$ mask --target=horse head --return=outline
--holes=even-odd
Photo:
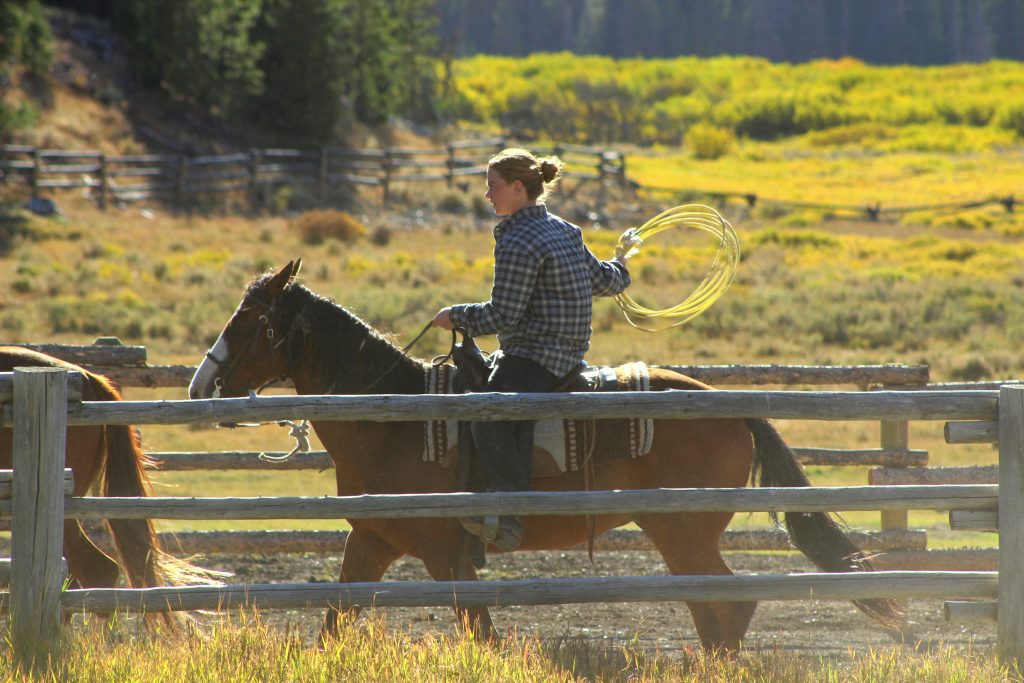
[[[298,274],[301,266],[301,258],[288,263],[275,273],[258,278],[247,289],[240,303],[213,346],[195,372],[188,389],[190,399],[245,396],[252,390],[256,390],[277,379],[287,377],[290,369],[287,345],[288,329],[282,329],[282,311],[279,303],[286,288]]]

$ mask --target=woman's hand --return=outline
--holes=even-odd
[[[432,321],[432,326],[441,328],[445,330],[451,330],[453,326],[450,316],[450,307],[443,308],[437,313]]]
[[[628,266],[628,259],[636,255],[639,251],[639,246],[643,243],[643,239],[638,236],[636,228],[631,228],[622,234],[616,248],[614,260],[624,266]]]

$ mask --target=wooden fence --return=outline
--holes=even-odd
[[[929,379],[927,366],[788,366],[774,365],[682,366],[666,366],[715,386],[756,385],[855,385],[865,389],[873,387],[898,388],[926,387]],[[881,447],[853,449],[802,447],[794,448],[803,465],[869,466],[868,483],[967,483],[960,468],[928,468],[928,452],[910,448],[906,422],[888,420],[881,422]],[[852,538],[863,548],[878,553],[877,564],[888,569],[959,568],[993,569],[997,558],[993,550],[927,551],[927,532],[909,529],[906,510],[883,510],[880,532],[855,531]],[[88,345],[84,346],[21,344],[28,347],[76,363],[107,376],[123,387],[180,387],[183,393],[195,370],[194,366],[148,366],[145,346]],[[164,535],[164,545],[187,553],[230,552],[342,552],[346,538],[345,531],[195,531]],[[251,451],[202,452],[156,451],[148,454],[161,462],[162,471],[205,470],[320,470],[333,466],[326,451],[300,452],[284,463],[267,462]],[[721,545],[726,550],[787,550],[791,548],[784,532],[766,529],[762,530],[728,530]],[[596,540],[598,549],[651,549],[650,543],[642,533],[622,530],[607,533]],[[100,537],[99,542],[111,548],[111,540]],[[267,453],[272,456],[284,455],[284,451]],[[921,478],[925,471],[931,479]]]
[[[489,156],[510,144],[503,138],[454,142],[434,148],[410,148],[354,149],[326,147],[315,150],[277,149],[257,149],[235,154],[192,156],[161,154],[111,155],[96,151],[66,151],[12,145],[0,146],[0,178],[21,177],[29,184],[34,198],[44,189],[89,187],[101,208],[106,206],[108,198],[121,202],[158,197],[183,205],[192,195],[234,192],[251,192],[265,186],[311,186],[323,198],[336,185],[360,185],[380,187],[384,203],[389,201],[395,184],[444,181],[451,189],[461,178],[483,176]],[[621,152],[586,146],[562,144],[547,150],[559,155],[566,164],[565,176],[576,179],[626,184],[626,159]]]
[[[983,603],[948,602],[947,613],[977,620],[998,615],[998,649],[1004,661],[1014,664],[1024,653],[1024,530],[1018,520],[1024,512],[1024,387],[1004,387],[997,391],[894,391],[862,392],[688,391],[618,394],[414,396],[285,396],[179,401],[69,402],[66,370],[32,367],[0,376],[0,400],[13,400],[13,411],[3,411],[4,422],[15,424],[14,502],[0,501],[0,514],[13,514],[14,549],[9,598],[13,640],[21,657],[35,657],[56,642],[62,613],[72,611],[220,609],[252,605],[267,607],[307,607],[331,602],[343,605],[476,606],[682,600],[782,600],[946,597],[989,600]],[[63,498],[62,489],[65,425],[128,424],[173,424],[301,419],[400,421],[451,418],[493,419],[534,419],[551,417],[760,418],[831,420],[951,420],[954,433],[964,421],[985,423],[986,433],[998,433],[1000,452],[1000,485],[878,486],[838,488],[704,489],[394,495],[306,498]],[[617,512],[902,510],[907,508],[966,511],[977,529],[981,518],[997,522],[1001,548],[998,573],[895,571],[877,573],[731,576],[680,576],[430,583],[294,584],[138,589],[61,589],[60,553],[63,518],[350,518],[449,517],[494,514],[608,514]]]

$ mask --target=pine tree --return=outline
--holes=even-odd
[[[344,2],[337,0],[267,0],[254,32],[256,39],[266,47],[259,64],[264,76],[262,93],[254,101],[255,120],[264,128],[275,133],[284,144],[323,144],[333,140],[340,116],[344,77],[340,71],[342,48],[340,43]]]

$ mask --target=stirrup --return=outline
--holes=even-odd
[[[497,537],[499,528],[499,517],[496,515],[488,515],[484,517],[483,524],[483,528],[480,534],[480,540],[485,546],[493,543]]]

